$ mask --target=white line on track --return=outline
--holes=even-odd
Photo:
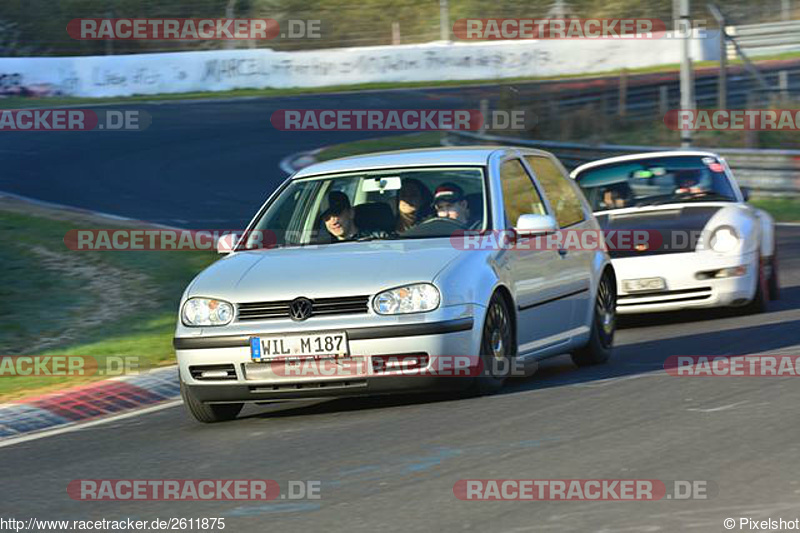
[[[122,420],[171,408],[182,404],[182,400],[176,399],[152,406],[87,422],[74,422],[65,426],[30,434],[13,437],[0,441],[0,448],[62,434],[77,431],[107,423]]]
[[[747,400],[713,408],[688,408],[687,411],[706,413],[717,412],[726,410],[734,408],[749,402]]]

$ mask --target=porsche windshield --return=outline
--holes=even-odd
[[[420,238],[447,237],[460,230],[484,229],[486,218],[486,200],[483,168],[477,167],[447,167],[353,172],[298,179],[288,184],[260,217],[239,249],[281,246],[323,245],[349,241],[386,240]]]
[[[629,207],[703,201],[737,201],[733,187],[724,171],[724,167],[716,158],[705,156],[668,156],[670,157],[647,158],[604,165],[588,169],[578,174],[576,179],[595,212]]]

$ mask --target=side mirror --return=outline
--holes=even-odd
[[[739,187],[745,202],[747,202],[750,200],[751,192],[749,187]]]
[[[222,236],[218,239],[217,244],[217,252],[220,254],[228,254],[232,252],[236,244],[237,240],[237,236],[233,233],[229,233]]]
[[[518,235],[525,237],[555,233],[558,229],[558,225],[554,217],[548,215],[528,214],[524,214],[519,217],[515,229]]]

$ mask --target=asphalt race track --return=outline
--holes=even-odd
[[[646,532],[723,531],[724,518],[799,519],[800,386],[792,377],[707,378],[669,377],[662,368],[670,355],[800,354],[800,227],[780,227],[782,298],[763,315],[742,316],[717,310],[626,319],[618,333],[616,354],[608,365],[578,370],[565,355],[545,362],[533,377],[511,381],[500,395],[467,399],[435,396],[340,400],[302,405],[247,408],[236,422],[208,426],[195,423],[178,405],[162,410],[0,449],[0,475],[5,513],[18,518],[84,519],[226,518],[226,531],[489,531],[493,532],[562,531]],[[228,227],[243,224],[282,175],[275,164],[288,153],[370,134],[278,134],[268,125],[269,110],[302,105],[289,99],[242,102],[145,106],[158,121],[147,134],[18,134],[1,146],[0,190],[118,214],[191,227]],[[707,481],[719,491],[708,500],[640,502],[469,502],[456,499],[452,487],[460,479],[643,479]],[[74,479],[257,479],[321,481],[321,500],[254,502],[72,501],[65,490]],[[336,107],[380,107],[382,95],[336,97]],[[417,93],[402,96],[420,107]],[[454,106],[449,100],[431,100],[431,104]],[[320,108],[327,96],[316,96]]]
[[[372,132],[280,132],[271,125],[270,117],[275,110],[284,109],[476,109],[481,98],[495,98],[498,92],[489,88],[474,88],[389,91],[218,101],[188,101],[180,103],[112,105],[108,109],[134,109],[146,111],[152,116],[152,125],[145,131],[33,132],[4,133],[0,151],[0,190],[34,198],[165,224],[195,229],[242,229],[267,197],[287,176],[277,167],[282,158],[295,152],[387,134]]]

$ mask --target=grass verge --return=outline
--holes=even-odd
[[[195,274],[217,258],[211,251],[139,251],[81,252],[68,250],[63,240],[67,230],[79,228],[131,228],[85,214],[61,211],[4,198],[0,202],[0,298],[8,304],[0,307],[0,356],[19,355],[49,355],[92,356],[97,360],[99,370],[108,372],[107,363],[111,357],[137,358],[141,367],[151,367],[174,363],[174,353],[171,345],[179,300],[185,287]],[[99,374],[92,376],[21,376],[4,374],[0,376],[0,402],[103,378]]]
[[[768,212],[772,215],[777,222],[800,222],[800,197],[757,197],[750,200],[751,204]]]

